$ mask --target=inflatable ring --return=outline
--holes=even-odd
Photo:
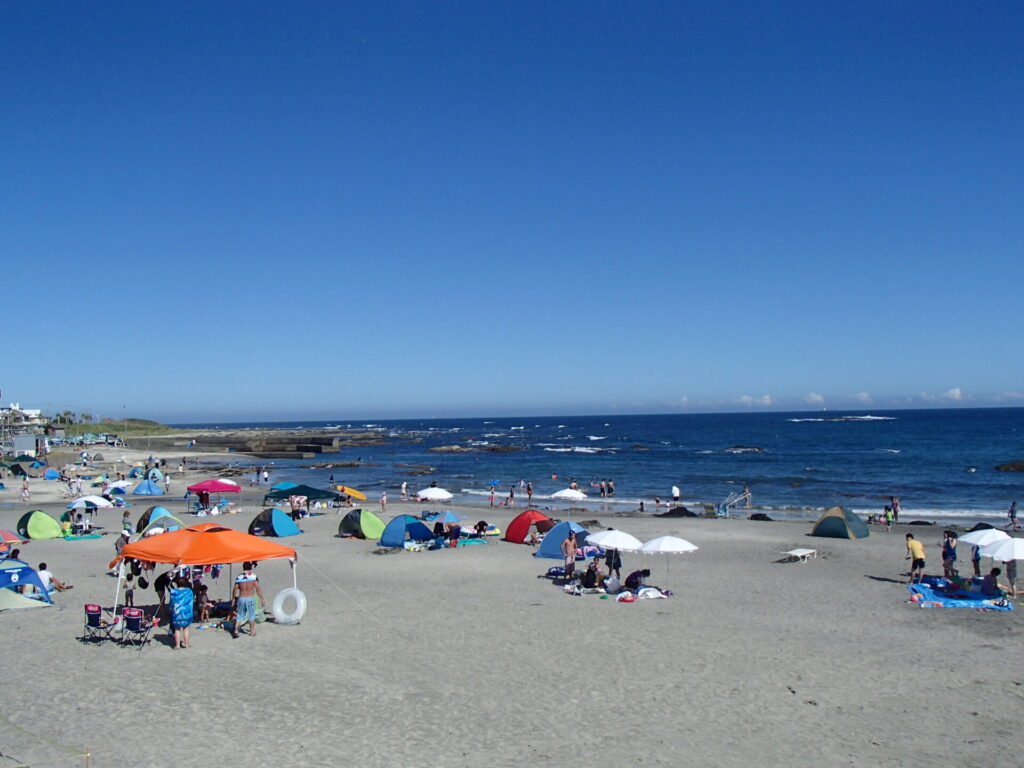
[[[273,600],[271,613],[276,623],[284,625],[293,625],[300,622],[307,608],[307,602],[303,592],[295,588],[286,588],[278,593]],[[284,612],[284,603],[290,599],[294,600],[296,607],[289,613]]]

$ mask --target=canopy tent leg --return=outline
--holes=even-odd
[[[118,565],[118,569],[117,582],[115,590],[115,594],[112,611],[112,616],[116,619],[120,593],[122,582],[124,577],[125,561],[121,560]]]

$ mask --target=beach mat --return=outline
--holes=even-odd
[[[919,584],[908,585],[908,591],[913,595],[918,595],[918,605],[922,607],[943,608],[966,608],[1005,611],[1010,611],[1014,610],[1012,603],[1007,597],[996,597],[982,595],[980,591],[972,589],[961,589],[951,592],[940,591],[937,587],[948,584],[945,580],[926,577],[927,581]]]

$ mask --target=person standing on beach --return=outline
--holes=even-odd
[[[511,507],[514,506],[515,492],[515,485],[510,486],[510,491],[507,502],[507,506]]]
[[[671,488],[671,494],[673,503],[678,504],[680,501],[680,489],[674,484]]]
[[[265,484],[269,486],[270,475],[268,469],[264,468],[262,472],[262,479]]]
[[[956,570],[957,550],[957,538],[955,532],[948,530],[943,533],[943,540],[940,544],[944,575],[947,579],[952,579],[958,575]]]
[[[615,490],[614,479],[608,479],[606,486],[606,497],[610,498],[614,496]]]
[[[1005,529],[1020,530],[1020,524],[1017,517],[1017,502],[1013,501],[1008,509],[1008,519],[1009,521]]]
[[[923,577],[923,570],[926,564],[925,557],[925,552],[923,544],[915,539],[913,535],[909,533],[905,535],[907,554],[905,559],[911,559],[910,579],[909,583],[915,583],[915,572],[917,575],[917,581],[920,582]]]
[[[565,583],[569,583],[574,577],[576,548],[576,536],[575,532],[570,530],[566,538],[561,545],[561,549],[564,560],[564,567],[563,567]]]
[[[528,505],[532,505],[532,499],[533,491],[532,482],[527,482],[526,487],[526,492],[528,499]]]
[[[170,591],[171,624],[173,631],[174,642],[173,649],[190,648],[190,626],[193,619],[195,594],[186,579],[178,577]]]
[[[246,561],[243,565],[243,572],[236,578],[232,596],[235,601],[236,617],[233,638],[237,638],[242,624],[249,621],[249,635],[255,637],[256,610],[255,597],[259,596],[261,603],[266,603],[258,579],[253,571],[254,563]]]
[[[599,484],[599,494],[601,498],[606,498],[606,483],[604,479],[602,479]]]
[[[898,497],[891,496],[890,501],[892,509],[894,523],[898,523],[901,509],[900,501]]]
[[[401,500],[408,500],[408,485],[407,481],[403,481],[401,485]],[[493,507],[493,500],[492,505]]]
[[[380,503],[382,511],[382,513],[386,515],[387,511],[387,496],[386,491],[382,491],[380,499]]]
[[[489,497],[489,499],[490,507],[494,507],[495,493],[494,488],[495,487],[491,486]]]
[[[891,528],[894,520],[894,513],[891,505],[886,505],[884,509],[884,518],[887,532],[891,532]]]
[[[27,476],[23,478],[22,482],[21,495],[22,501],[27,502],[31,501],[31,495],[29,483]]]

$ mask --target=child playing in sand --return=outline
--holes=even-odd
[[[210,599],[208,595],[208,589],[207,585],[200,585],[197,597],[198,606],[199,621],[204,622],[209,621],[211,612],[215,605]]]

